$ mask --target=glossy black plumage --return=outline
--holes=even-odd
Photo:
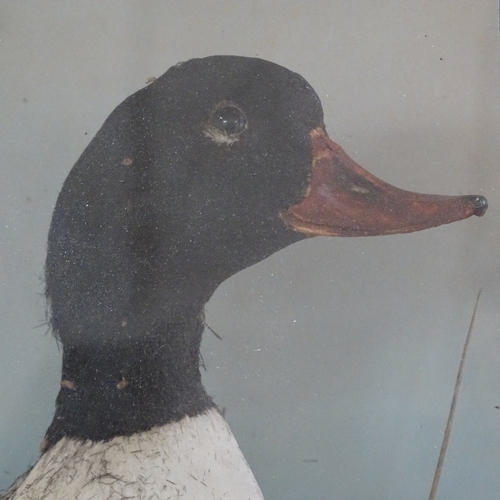
[[[64,346],[63,379],[72,381],[60,390],[55,418],[46,435],[49,447],[64,435],[103,440],[118,434],[128,434],[202,411],[213,404],[201,385],[198,362],[203,307],[220,282],[304,236],[286,227],[278,214],[303,198],[310,175],[312,156],[309,132],[324,123],[318,96],[302,77],[275,64],[257,59],[223,56],[188,61],[173,67],[156,81],[125,100],[111,114],[69,174],[57,202],[49,234],[46,277],[52,327]],[[233,144],[219,144],[206,134],[215,108],[222,102],[238,106],[246,115],[246,129]],[[117,389],[119,380],[127,380],[127,388]]]

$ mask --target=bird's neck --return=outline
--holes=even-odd
[[[81,441],[69,438],[63,438],[44,454],[16,489],[15,498],[19,500],[38,499],[60,499],[159,498],[208,500],[219,499],[236,499],[263,500],[262,494],[248,465],[243,456],[231,431],[217,409],[210,409],[195,417],[186,417],[179,421],[129,436],[118,436],[107,442]]]
[[[136,334],[129,337],[115,336],[112,342],[63,345],[63,362],[61,388],[57,398],[55,416],[47,432],[44,443],[47,450],[64,436],[94,441],[107,440],[119,435],[129,435],[190,416],[195,416],[214,405],[202,386],[199,368],[200,345],[203,328],[203,317],[201,313],[197,318],[170,323],[161,323],[142,337]]]

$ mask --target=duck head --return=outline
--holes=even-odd
[[[151,84],[125,100],[111,114],[77,162],[65,182],[56,205],[49,234],[46,279],[52,327],[64,346],[63,380],[56,417],[47,436],[52,443],[64,433],[99,439],[139,430],[198,411],[211,404],[199,382],[198,359],[203,306],[220,283],[237,272],[308,236],[368,236],[411,232],[485,213],[487,200],[480,196],[449,197],[411,193],[388,185],[356,164],[326,133],[320,99],[303,77],[278,65],[260,59],[229,56],[213,56],[176,65]],[[89,424],[76,417],[83,410]]]

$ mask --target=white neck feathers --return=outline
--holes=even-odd
[[[64,438],[41,457],[14,494],[13,500],[101,500],[136,499],[231,500],[263,500],[261,491],[229,427],[217,410],[211,409],[196,417],[186,417],[179,421],[129,436],[116,437],[106,442],[93,442]]]

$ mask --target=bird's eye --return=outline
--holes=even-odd
[[[212,118],[212,125],[218,130],[228,135],[234,135],[239,134],[245,130],[247,126],[247,121],[244,113],[237,107],[233,105],[224,105],[214,111]]]

